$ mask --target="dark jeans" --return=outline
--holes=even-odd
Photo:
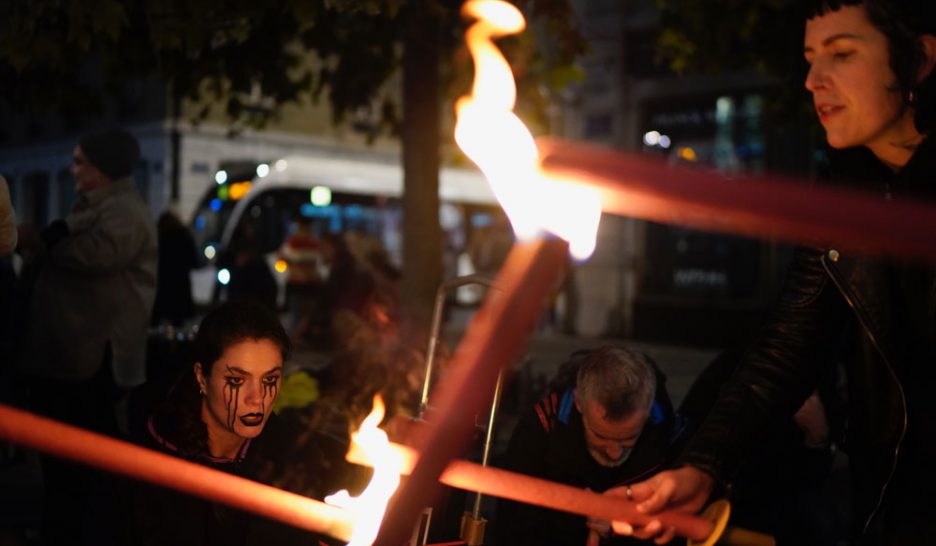
[[[46,497],[44,505],[42,527],[42,541],[43,545],[82,544],[85,538],[94,534],[93,529],[88,529],[86,523],[95,508],[90,501],[99,491],[109,488],[110,475],[57,457],[41,454],[40,460]],[[34,412],[61,422],[117,438],[119,433],[115,404],[120,399],[121,391],[114,383],[108,350],[99,372],[90,379],[75,382],[32,377],[28,381],[30,388],[29,404]]]

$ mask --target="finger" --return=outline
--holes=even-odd
[[[637,502],[641,502],[646,500],[652,496],[656,490],[654,486],[647,482],[641,482],[639,483],[631,484],[630,486],[621,488],[621,496],[626,496],[627,489],[629,488],[631,492],[630,500]]]
[[[664,544],[670,542],[674,538],[676,530],[675,527],[670,527],[663,531],[665,532],[653,541],[657,544]]]
[[[623,521],[612,521],[612,528],[616,534],[627,536],[631,536],[634,531],[632,525],[627,522]]]
[[[656,513],[663,509],[669,502],[675,489],[675,480],[662,480],[652,494],[643,501],[638,503],[636,507],[639,512],[648,513]],[[636,490],[633,494],[637,495]]]
[[[656,537],[662,529],[662,524],[658,519],[653,519],[645,526],[641,528],[635,528],[633,534],[634,537],[645,540]]]
[[[655,487],[646,482],[632,484],[627,487],[623,488],[624,494],[630,500],[636,502],[644,501],[650,498],[656,490]],[[630,489],[630,496],[627,496],[627,490]]]

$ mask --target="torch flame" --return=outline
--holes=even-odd
[[[351,497],[346,489],[325,497],[327,503],[346,509],[353,514],[355,522],[349,546],[370,546],[376,538],[388,503],[400,482],[400,475],[405,463],[398,451],[393,449],[385,432],[378,427],[385,414],[385,407],[382,399],[379,394],[374,397],[373,408],[356,432],[352,433],[352,450],[361,448],[375,463],[373,477],[365,490],[357,497]]]
[[[524,18],[515,6],[499,0],[470,0],[463,5],[462,14],[478,19],[467,31],[466,39],[475,64],[475,78],[471,95],[461,97],[456,104],[457,119],[454,138],[462,149],[483,171],[501,205],[508,216],[519,239],[532,239],[544,229],[570,242],[570,252],[578,259],[586,259],[594,251],[596,235],[601,213],[601,197],[596,190],[553,178],[547,178],[539,169],[539,156],[533,137],[523,123],[513,112],[516,96],[516,89],[509,63],[493,43],[492,38],[519,32],[525,28]]]

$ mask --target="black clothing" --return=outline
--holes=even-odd
[[[170,222],[160,218],[158,234],[158,267],[157,284],[153,312],[152,325],[158,325],[164,321],[176,326],[180,326],[195,315],[190,276],[190,272],[197,266],[196,244],[190,230],[178,221]]]
[[[778,305],[745,357],[745,361],[725,387],[714,410],[692,441],[680,462],[701,468],[720,481],[729,480],[761,429],[776,415],[791,416],[815,387],[825,365],[834,365],[834,361],[818,363],[810,355],[844,334],[850,341],[844,358],[849,402],[845,445],[853,475],[856,533],[875,543],[881,543],[880,535],[897,538],[905,528],[916,534],[894,543],[915,543],[920,537],[936,531],[936,501],[930,493],[936,484],[933,462],[936,408],[932,392],[936,384],[932,361],[936,323],[936,285],[932,268],[854,254],[827,247],[797,249]],[[901,172],[894,174],[864,148],[842,151],[833,158],[834,180],[899,198],[932,199],[936,157],[936,141],[927,138]],[[894,508],[915,505],[914,512]]]
[[[311,532],[172,490],[132,480],[124,480],[119,486],[117,513],[113,519],[123,524],[111,539],[117,544],[151,545],[234,546],[267,545],[318,545],[320,540],[329,540]],[[300,432],[272,414],[259,437],[247,441],[235,460],[222,460],[206,457],[195,462],[245,478],[270,484],[272,476],[269,468],[287,456]],[[143,446],[176,456],[182,457],[175,444],[176,432],[172,423],[151,416],[144,427],[134,427],[137,433],[143,432],[142,437],[134,438]]]
[[[680,418],[675,414],[665,387],[665,377],[657,370],[657,393],[651,412],[639,439],[626,461],[618,467],[606,467],[597,463],[587,451],[583,419],[574,402],[575,373],[563,373],[568,380],[555,383],[548,394],[520,419],[510,439],[503,465],[505,469],[599,492],[618,485],[639,481],[662,469],[672,458],[685,431]],[[585,516],[555,511],[501,499],[498,503],[496,526],[497,544],[506,546],[535,545],[557,545],[584,546],[588,535]],[[632,544],[633,539],[617,535],[602,540],[603,544]]]
[[[822,378],[817,394],[824,407],[829,434],[828,444],[807,447],[803,431],[794,420],[779,415],[763,428],[761,438],[736,474],[732,477],[730,490],[723,493],[731,501],[731,525],[775,536],[778,546],[828,546],[843,541],[848,535],[849,493],[832,472],[836,452],[834,446],[840,442],[844,407],[838,392],[837,375]],[[686,420],[690,429],[696,429],[704,420],[717,398],[720,389],[738,366],[742,354],[741,350],[733,349],[721,353],[696,377],[677,410],[679,415]],[[817,361],[827,355],[816,355]]]
[[[115,384],[110,364],[110,346],[108,345],[98,372],[92,378],[82,381],[67,381],[27,375],[24,379],[29,388],[28,403],[30,409],[40,415],[84,429],[114,437],[120,437],[116,405],[124,391]],[[46,454],[39,454],[42,469],[44,493],[41,538],[43,545],[94,544],[93,540],[88,539],[90,514],[94,506],[89,501],[97,490],[109,487],[112,477],[108,474],[65,459]]]

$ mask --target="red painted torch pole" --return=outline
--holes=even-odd
[[[797,243],[835,245],[860,252],[936,261],[936,207],[906,200],[885,200],[881,195],[840,188],[817,186],[776,176],[765,177],[745,175],[730,176],[701,168],[675,167],[653,158],[593,145],[544,138],[537,141],[544,173],[596,188],[601,191],[603,211],[652,221],[758,238],[769,238]]]
[[[305,497],[174,457],[16,409],[0,405],[0,438],[54,455],[210,500],[218,502],[311,531],[328,535],[343,540],[349,540],[353,526],[353,517],[342,509]]]
[[[565,274],[568,260],[568,245],[564,241],[552,239],[515,244],[495,280],[498,291],[490,291],[482,307],[471,322],[455,352],[450,373],[441,380],[432,398],[432,405],[436,410],[424,433],[410,441],[422,454],[410,478],[404,482],[386,516],[375,544],[385,546],[398,546],[406,541],[419,514],[439,490],[439,476],[453,458],[461,453],[468,443],[476,414],[484,410],[492,397],[498,372],[521,356],[527,341],[551,294]]]

